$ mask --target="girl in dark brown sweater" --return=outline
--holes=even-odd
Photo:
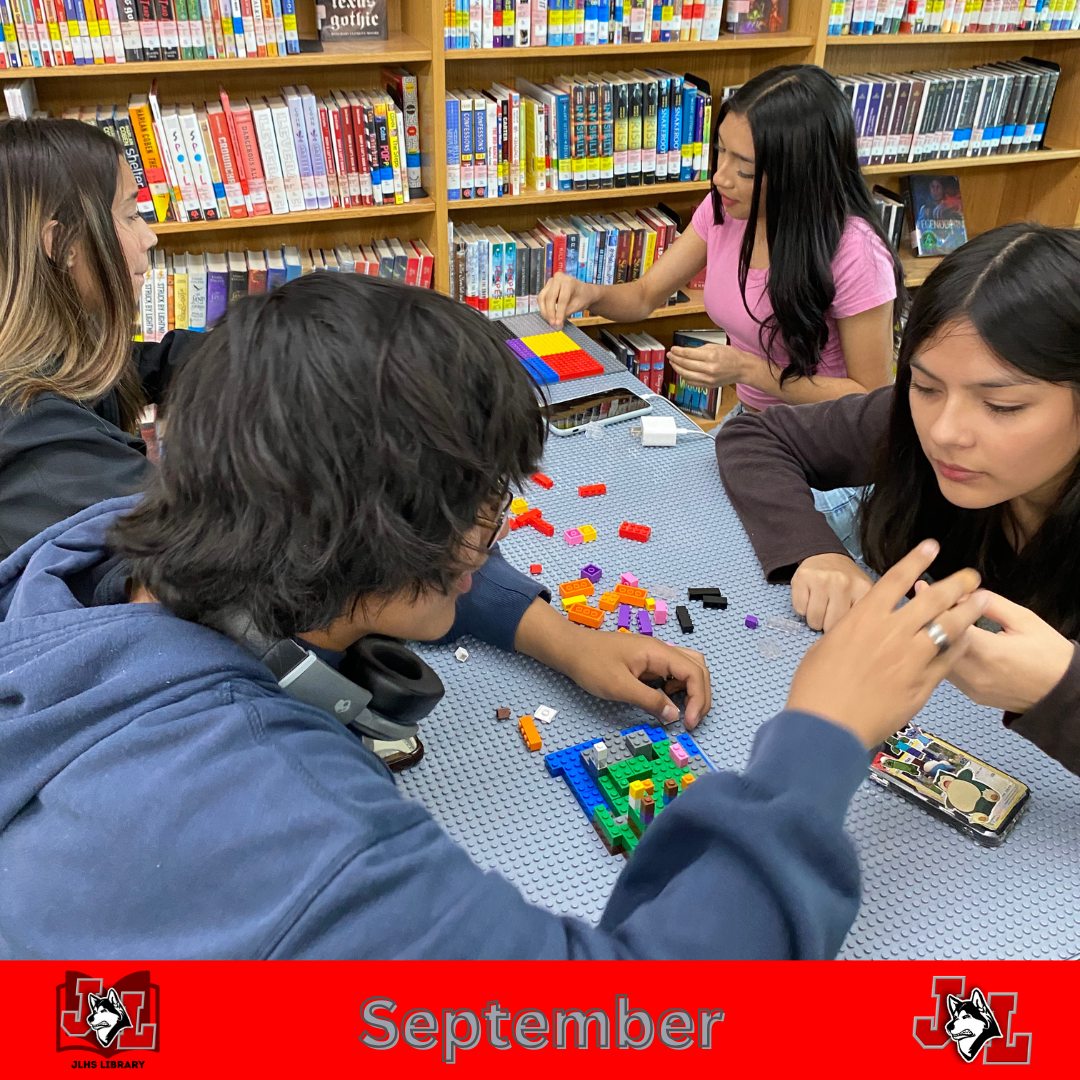
[[[1004,628],[998,635],[973,628],[968,649],[950,679],[974,701],[1006,710],[1006,721],[1076,773],[1080,773],[1080,661],[1074,639],[1080,638],[1080,233],[1020,223],[985,233],[946,258],[918,292],[903,337],[895,386],[806,407],[777,406],[759,415],[738,417],[720,431],[716,444],[721,476],[770,580],[792,582],[792,603],[814,629],[830,629],[869,588],[871,580],[847,553],[813,504],[811,489],[869,485],[861,515],[862,547],[868,567],[882,573],[925,536],[937,538],[942,548],[929,573],[939,578],[963,566],[975,566],[996,595],[986,615]]]

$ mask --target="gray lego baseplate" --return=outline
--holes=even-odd
[[[599,440],[585,434],[549,438],[542,470],[555,481],[551,491],[530,484],[524,496],[556,526],[553,538],[522,527],[501,543],[505,557],[525,572],[531,562],[543,565],[541,580],[554,592],[589,562],[603,568],[602,586],[610,588],[626,570],[638,575],[643,587],[667,586],[679,594],[656,637],[703,651],[713,674],[713,710],[692,735],[718,769],[743,768],[757,727],[782,708],[796,663],[817,635],[802,625],[795,634],[766,626],[769,616],[792,616],[789,587],[767,584],[719,479],[711,438],[684,435],[674,448],[642,448],[629,436],[629,423],[606,426]],[[857,790],[846,822],[862,861],[863,905],[839,955],[852,959],[1057,959],[1080,952],[1080,780],[1001,723],[1000,713],[975,705],[946,683],[919,716],[921,726],[1030,785],[1029,807],[1001,848],[985,849],[918,807],[868,781]],[[419,799],[480,867],[501,872],[528,900],[557,913],[597,922],[625,860],[608,854],[564,782],[544,770],[545,753],[601,737],[612,745],[619,730],[652,720],[639,710],[594,699],[564,677],[521,655],[505,653],[469,638],[467,663],[454,660],[454,646],[417,646],[446,683],[446,697],[421,728],[427,752],[419,766],[398,778],[404,794]],[[586,347],[612,374],[556,384],[547,391],[557,401],[617,384],[642,391],[641,384],[591,340]],[[517,719],[543,703],[559,710],[551,724],[539,724],[543,751],[530,754],[517,730]],[[727,610],[708,610],[686,599],[686,589],[717,585],[731,601]],[[597,528],[597,541],[570,547],[562,530],[588,523]],[[617,537],[623,519],[653,528],[645,544]],[[507,320],[519,336],[549,330],[537,315]],[[695,633],[682,635],[674,614],[675,602],[689,607]],[[677,416],[680,429],[695,426],[667,403],[652,399],[656,413]],[[578,484],[606,483],[607,495],[581,499]],[[759,616],[760,629],[745,628],[746,614]],[[499,706],[511,708],[511,720],[494,719]]]

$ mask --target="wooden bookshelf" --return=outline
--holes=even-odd
[[[605,68],[660,67],[702,75],[715,88],[742,82],[779,63],[817,63],[836,75],[961,67],[1030,55],[1060,63],[1062,72],[1045,138],[1046,149],[1033,153],[866,168],[867,181],[894,188],[904,174],[919,172],[955,172],[959,175],[970,236],[1007,222],[1028,219],[1059,225],[1077,225],[1080,206],[1080,32],[860,36],[828,37],[829,0],[790,0],[790,27],[783,35],[723,36],[719,41],[564,48],[445,50],[443,40],[444,0],[387,0],[389,34],[386,42],[331,44],[290,57],[8,70],[0,78],[35,78],[41,103],[58,115],[65,107],[125,100],[129,93],[144,92],[155,76],[164,102],[190,102],[216,96],[219,81],[235,97],[275,93],[281,83],[306,84],[316,91],[377,85],[382,65],[404,65],[416,74],[420,99],[423,184],[429,196],[398,206],[328,210],[188,224],[168,223],[155,227],[168,251],[270,247],[285,243],[328,246],[343,242],[364,243],[381,236],[423,239],[436,255],[435,286],[445,292],[449,286],[447,223],[471,220],[517,229],[528,228],[563,205],[593,211],[610,205],[625,209],[665,202],[687,220],[708,190],[708,183],[647,185],[602,191],[526,192],[511,198],[449,202],[446,192],[444,97],[447,88],[482,87],[520,75],[535,80]],[[666,344],[682,318],[708,323],[699,293],[688,304],[659,309],[646,320],[620,329],[646,329]],[[315,0],[297,0],[300,38],[315,39]],[[918,286],[937,262],[902,254],[909,285]],[[607,321],[591,316],[579,324],[592,329]]]
[[[651,320],[675,318],[693,315],[700,316],[704,314],[706,309],[703,300],[703,293],[697,290],[685,289],[683,290],[689,298],[689,302],[668,305],[654,310],[646,319]],[[613,325],[612,320],[597,316],[587,315],[570,320],[576,325],[582,327]]]

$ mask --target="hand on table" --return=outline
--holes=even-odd
[[[586,309],[595,301],[597,293],[596,286],[588,284],[559,271],[549,279],[538,296],[539,313],[554,329],[562,329],[566,318],[575,313]]]
[[[745,377],[747,354],[730,345],[709,344],[698,347],[674,346],[668,353],[668,359],[675,371],[688,382],[706,388],[715,388],[746,381]]]
[[[791,579],[791,600],[795,611],[806,618],[808,626],[812,629],[829,631],[871,589],[873,582],[849,556],[832,553],[827,553],[809,557],[801,562]]]
[[[1002,631],[994,633],[974,627],[969,631],[967,649],[947,678],[975,703],[1009,712],[1024,713],[1049,693],[1060,681],[1071,663],[1075,645],[1028,609],[993,593],[986,593],[990,601],[984,615],[1002,626]],[[917,595],[929,588],[923,581],[916,584]]]
[[[537,598],[526,611],[519,624],[515,639],[516,649],[567,675],[586,691],[605,700],[620,701],[640,707],[654,716],[669,722],[678,719],[678,708],[667,695],[685,689],[684,725],[689,729],[695,727],[711,706],[711,689],[709,672],[703,656],[696,651],[673,646],[644,635],[594,630],[570,623],[541,598]],[[663,689],[654,689],[641,680],[663,680]]]
[[[851,731],[869,749],[905,725],[921,709],[936,686],[962,661],[974,622],[984,613],[992,597],[987,592],[975,592],[980,580],[977,571],[968,568],[921,590],[910,603],[897,607],[940,550],[936,541],[925,541],[896,564],[851,608],[850,612],[807,651],[793,678],[786,706],[813,713]],[[925,626],[936,621],[947,635],[950,646],[940,655]]]

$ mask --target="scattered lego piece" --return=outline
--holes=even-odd
[[[542,746],[542,740],[531,716],[526,715],[519,718],[519,730],[527,748],[533,752],[540,750]]]
[[[469,659],[469,653],[464,647],[460,647],[455,650],[454,655],[458,661],[464,663]]]
[[[639,587],[639,581],[638,577],[631,573],[627,572],[621,575],[620,579],[620,583],[631,587]]]
[[[496,720],[508,720],[511,715],[511,710],[506,707],[500,707],[495,710]]]
[[[771,660],[777,659],[782,655],[784,650],[782,645],[779,641],[767,637],[758,639],[757,650],[762,657]]]
[[[541,705],[535,708],[533,714],[534,718],[548,725],[554,719],[557,714],[557,710],[547,706]]]
[[[623,633],[631,633],[630,627],[618,627],[616,632]]]
[[[686,774],[681,777],[681,789],[684,790],[695,781],[695,777],[691,774]]]
[[[802,624],[797,620],[781,616],[771,616],[766,620],[766,625],[769,629],[773,629],[790,634],[797,634],[801,631]]]
[[[653,619],[654,625],[665,625],[668,619],[668,610],[667,603],[661,599],[656,600],[653,612]]]
[[[631,607],[627,604],[621,603],[619,607],[618,620],[618,625],[619,629],[629,631],[631,616]]]
[[[550,537],[554,535],[554,527],[552,524],[541,519],[539,519],[532,523],[534,528],[545,536]]]
[[[597,607],[592,607],[585,603],[572,606],[569,612],[569,621],[597,629],[602,625],[606,614]]]
[[[605,484],[601,483],[599,484],[585,485],[579,486],[578,491],[580,497],[592,497],[606,494],[607,490]]]
[[[672,741],[669,746],[669,756],[673,764],[680,769],[684,769],[689,760],[689,756],[684,748],[678,742]]]
[[[707,609],[717,609],[726,610],[728,606],[728,599],[720,594],[709,594],[702,598],[703,607]]]
[[[510,509],[513,514],[519,515],[525,513],[528,509],[528,503],[524,498],[519,496],[513,499],[510,506]]]
[[[590,580],[594,585],[601,580],[603,573],[602,569],[594,564],[590,563],[580,569],[581,577]]]
[[[559,585],[559,593],[561,597],[572,596],[591,596],[594,592],[594,587],[592,582],[585,577],[572,581],[563,583]]]
[[[587,598],[584,594],[572,596],[564,597],[560,600],[564,610],[568,611],[574,606],[585,603]]]
[[[692,601],[697,600],[702,600],[705,596],[713,594],[721,595],[721,590],[717,587],[703,587],[699,588],[688,588],[688,599]]]
[[[618,608],[620,602],[617,594],[610,592],[605,592],[600,597],[598,603],[599,608],[605,612],[614,611]]]
[[[657,585],[652,588],[652,592],[660,599],[670,602],[677,599],[677,591],[669,586],[661,585]]]
[[[645,604],[646,609],[651,613],[655,610],[656,602],[652,597],[647,597]]]
[[[640,609],[637,613],[637,620],[639,633],[646,636],[653,636],[653,626],[651,618],[646,609]]]
[[[526,525],[534,525],[541,520],[541,510],[534,508],[509,519],[512,532]]]
[[[531,575],[538,575],[542,573],[542,564],[530,564],[529,570]]]
[[[532,481],[546,489],[550,489],[553,487],[554,483],[552,479],[544,474],[540,473],[536,473],[531,476]]]
[[[579,530],[584,542],[591,542],[596,540],[597,536],[597,532],[593,526],[588,524],[580,527]]]
[[[615,594],[620,597],[620,602],[637,607],[645,607],[645,603],[647,595],[646,590],[632,587],[628,585],[620,584],[615,587]]]
[[[567,544],[573,546],[582,544],[584,541],[581,531],[576,528],[569,528],[564,531],[564,538]]]
[[[747,615],[744,621],[744,623],[747,628],[754,629],[759,626],[759,621],[757,617],[753,615]]]
[[[651,527],[625,521],[619,527],[618,534],[620,537],[641,542],[647,542],[651,534]]]
[[[694,625],[687,608],[683,604],[676,607],[675,614],[683,634],[694,632]]]

